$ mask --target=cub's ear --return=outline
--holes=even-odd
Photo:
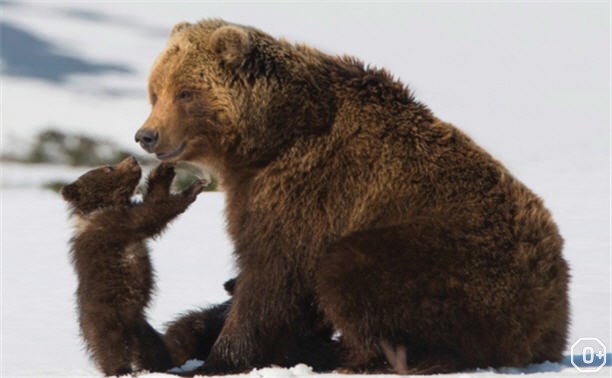
[[[62,187],[60,192],[64,199],[69,202],[78,201],[80,197],[80,195],[78,189],[74,183],[72,184],[66,185]]]
[[[213,50],[222,60],[226,64],[233,66],[239,66],[246,58],[253,49],[253,42],[248,32],[236,26],[227,25],[215,30],[211,36],[210,44]]]
[[[184,21],[176,24],[172,29],[170,33],[170,35],[171,37],[178,33],[183,31],[192,26],[192,24],[188,22]]]

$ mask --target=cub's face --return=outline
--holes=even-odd
[[[128,204],[137,184],[141,176],[141,169],[135,158],[130,157],[115,165],[103,167],[91,170],[80,177],[74,182],[63,187],[61,191],[63,198],[74,207],[76,211],[83,214],[87,214],[93,211],[110,206],[121,205]]]

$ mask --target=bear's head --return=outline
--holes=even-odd
[[[63,197],[72,207],[75,212],[83,215],[87,215],[93,211],[111,206],[124,205],[128,204],[141,177],[141,169],[135,158],[130,157],[113,166],[107,166],[94,169],[82,175],[74,182],[61,188],[61,193]]]
[[[324,132],[330,127],[332,119],[333,95],[314,66],[323,64],[316,59],[324,59],[324,55],[301,46],[295,46],[250,27],[231,24],[221,20],[205,20],[196,24],[180,23],[173,28],[167,46],[155,62],[150,73],[148,90],[152,111],[143,126],[137,132],[135,138],[145,150],[166,161],[188,161],[209,167],[223,176],[229,171],[245,168],[251,169],[264,166],[292,146],[302,136]]]

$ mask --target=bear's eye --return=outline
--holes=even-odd
[[[151,94],[151,101],[152,105],[155,105],[157,101],[157,95],[158,94],[155,93]]]
[[[193,94],[191,93],[193,92],[186,90],[184,90],[180,92],[179,93],[176,97],[178,100],[182,100],[182,101],[191,99]]]

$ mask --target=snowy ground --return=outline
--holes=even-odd
[[[31,175],[36,172],[44,179],[51,173],[67,179],[75,178],[80,172],[75,170],[44,166],[23,168],[17,165],[3,165],[2,170],[3,177],[2,206],[2,377],[23,376],[34,377],[99,376],[83,352],[76,323],[73,294],[76,286],[75,278],[68,260],[67,245],[71,230],[66,218],[66,208],[60,196],[53,192],[36,188],[36,180]],[[225,233],[222,214],[224,197],[222,193],[203,193],[187,212],[174,223],[160,239],[150,244],[158,280],[158,291],[150,311],[151,322],[160,330],[163,324],[185,310],[226,300],[221,284],[232,276],[231,245]],[[572,298],[573,318],[571,343],[581,336],[598,337],[608,345],[609,314],[606,299],[609,294],[607,286],[597,290],[596,285],[605,284],[609,273],[608,264],[581,258],[581,254],[592,255],[591,248],[599,244],[604,245],[606,240],[589,240],[579,234],[568,234],[568,257],[573,270]],[[488,377],[528,373],[537,376],[575,376],[579,373],[566,360],[563,364],[543,364],[521,369],[507,369],[499,371],[486,371],[454,375],[450,377]],[[255,377],[301,376],[311,374],[307,367],[302,366],[291,369],[267,369],[249,373]],[[559,216],[560,222],[578,230],[581,216]],[[606,367],[597,376],[606,376],[612,372],[612,368]],[[167,376],[162,374],[151,374],[146,377]],[[561,201],[569,204],[573,201]]]
[[[349,53],[375,65],[387,67],[413,88],[418,98],[431,106],[436,114],[464,129],[545,200],[566,239],[565,253],[572,270],[572,322],[568,348],[581,337],[596,337],[611,351],[610,180],[610,140],[609,5],[604,2],[574,3],[526,3],[345,4],[132,3],[74,2],[0,3],[2,25],[1,140],[3,153],[23,150],[33,135],[46,127],[85,132],[136,149],[132,136],[147,115],[146,77],[149,66],[164,45],[167,32],[175,22],[213,16],[256,26],[278,36],[306,42],[334,53]],[[26,167],[3,163],[1,167],[1,376],[55,377],[99,376],[82,351],[75,321],[73,294],[76,285],[67,255],[67,241],[70,235],[64,204],[57,194],[37,188],[41,182],[75,178],[84,170],[40,165]],[[206,193],[151,247],[158,274],[158,293],[149,315],[158,328],[182,311],[226,299],[221,283],[232,276],[231,247],[224,230],[222,193]],[[8,24],[21,43],[37,44],[32,51],[48,48],[47,58],[26,59],[29,63],[79,62],[71,74],[66,63],[57,65],[57,76],[49,76],[36,65],[26,73],[17,71],[24,63],[8,53]],[[567,362],[526,368],[458,374],[450,377],[492,377],[531,374],[535,377],[584,376]],[[309,376],[307,367],[254,371],[251,376]],[[610,376],[612,368],[606,367],[595,376]]]
[[[66,217],[66,209],[60,196],[53,192],[36,189],[21,188],[2,190],[2,320],[3,372],[6,376],[21,375],[34,376],[97,375],[82,351],[76,324],[73,293],[76,287],[75,277],[68,260],[67,245],[71,230]],[[225,235],[222,217],[223,196],[219,193],[205,193],[192,207],[189,212],[179,219],[159,241],[150,244],[158,274],[159,289],[151,313],[151,321],[158,328],[182,311],[226,299],[222,286],[223,281],[231,277],[230,245]]]

